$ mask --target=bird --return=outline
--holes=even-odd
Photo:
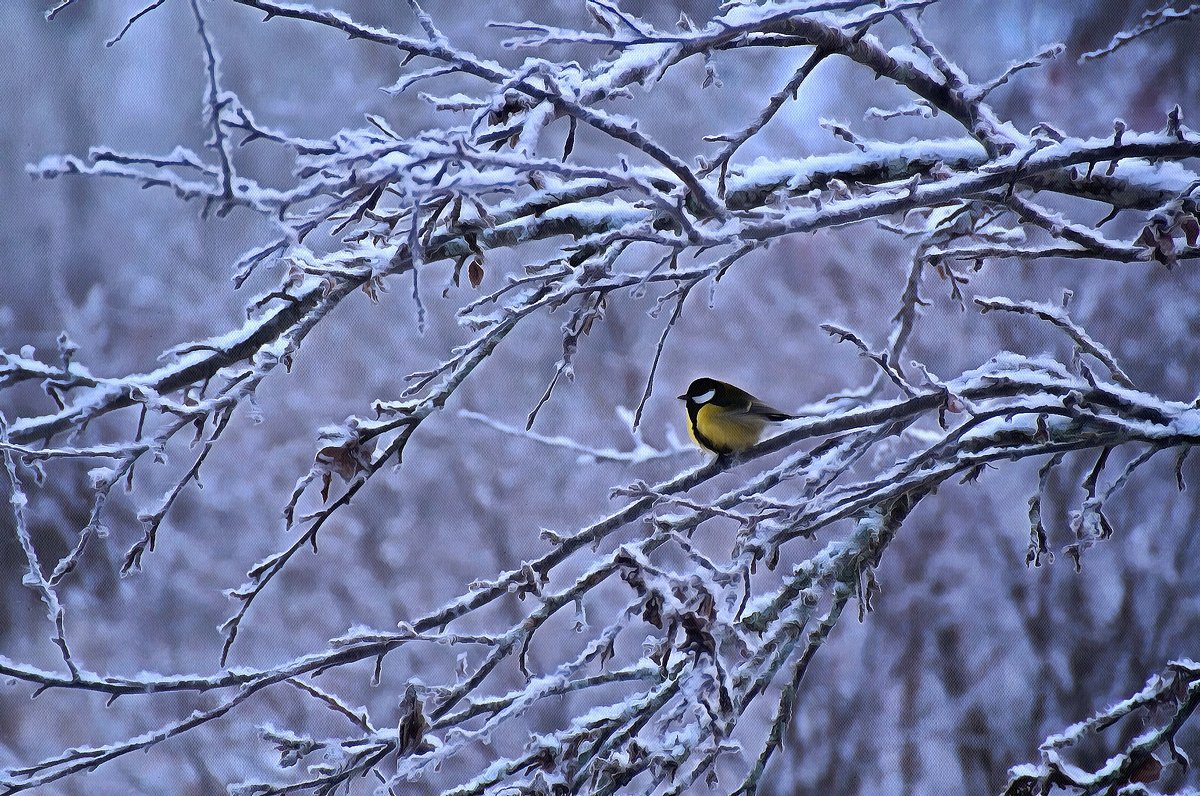
[[[731,384],[705,377],[694,380],[683,395],[677,397],[685,402],[689,421],[688,432],[696,444],[722,458],[739,454],[758,442],[766,424],[796,419],[797,416],[776,409],[764,403],[751,394]]]

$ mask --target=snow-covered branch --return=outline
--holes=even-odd
[[[155,368],[117,375],[62,334],[55,355],[0,351],[0,391],[20,398],[0,416],[0,452],[24,583],[44,603],[61,672],[22,653],[0,655],[0,675],[48,700],[92,695],[148,706],[140,729],[116,740],[70,741],[25,760],[0,759],[0,795],[48,786],[234,723],[258,722],[258,744],[279,754],[278,769],[241,767],[223,783],[244,794],[330,792],[363,779],[400,793],[416,782],[445,794],[687,793],[716,778],[739,795],[765,790],[792,739],[817,666],[851,604],[862,622],[877,608],[893,549],[955,495],[985,489],[995,469],[1022,495],[1019,546],[1037,566],[1053,557],[1052,512],[1063,508],[1075,563],[1116,534],[1116,506],[1153,477],[1155,454],[1172,451],[1181,492],[1187,451],[1200,442],[1200,407],[1162,392],[1079,306],[1031,300],[1013,284],[1017,257],[1061,269],[1067,260],[1126,263],[1129,273],[1180,276],[1200,257],[1200,139],[1172,108],[1163,131],[1139,131],[1117,118],[1111,135],[1071,134],[1043,121],[1026,134],[1001,112],[1002,88],[1034,77],[1064,46],[1004,58],[989,80],[974,80],[920,13],[934,0],[728,2],[713,19],[664,30],[610,0],[586,2],[596,29],[507,21],[508,50],[534,50],[522,63],[483,57],[421,3],[394,4],[416,35],[360,21],[346,12],[282,0],[190,0],[185,10],[199,55],[205,147],[158,154],[107,149],[47,157],[27,168],[33,177],[117,177],[227,218],[265,218],[271,231],[232,264],[235,287],[253,286],[229,331],[170,345]],[[288,464],[277,537],[235,563],[245,582],[225,592],[219,654],[178,675],[153,658],[128,674],[67,644],[87,603],[61,596],[108,558],[95,556],[125,506],[138,518],[116,568],[134,593],[155,576],[155,550],[172,519],[219,513],[201,479],[236,441],[239,421],[263,419],[260,391],[314,402],[294,368],[329,364],[310,351],[399,284],[412,311],[378,318],[414,351],[363,345],[376,392],[353,391],[339,423],[287,427],[311,464]],[[402,59],[385,88],[391,114],[369,113],[328,137],[259,120],[221,64],[238,43],[226,30],[261,16],[272,25],[343,35]],[[357,624],[299,654],[254,655],[245,630],[284,633],[287,620],[260,607],[287,598],[305,578],[300,552],[353,556],[354,511],[367,505],[432,550],[433,525],[455,525],[454,557],[486,568],[466,584],[452,568],[417,561],[433,600],[392,599],[395,582],[370,599],[388,630]],[[1189,719],[1197,697],[1191,663],[1178,662],[1142,694],[1043,744],[1041,765],[1014,770],[1010,794],[1054,786],[1088,792],[1132,782]],[[687,414],[674,400],[680,350],[712,363],[726,324],[735,358],[760,359],[766,387],[811,399],[783,425],[743,451],[682,468],[691,453],[656,414],[664,391],[682,425]],[[888,78],[864,125],[926,130],[921,138],[887,141],[842,118],[822,120],[830,151],[748,158],[832,61],[848,61],[864,92]],[[456,477],[437,476],[480,514],[496,558],[490,562],[438,496],[423,494],[425,457],[465,424],[472,455],[455,457]],[[1093,773],[1065,761],[1062,749],[1148,704],[1175,711]],[[776,284],[845,280],[844,272],[881,274],[882,317],[837,318],[844,305]],[[824,330],[866,360],[866,380],[845,367],[823,383],[812,357],[792,368],[783,353],[803,325]],[[720,111],[707,92],[727,63],[757,70],[756,49],[769,48],[785,65],[747,89],[749,114]],[[28,515],[48,484],[86,493],[88,505],[57,546],[39,537]],[[531,493],[558,478],[553,503],[586,519],[549,531],[504,492]],[[659,97],[695,81],[685,135],[663,129]],[[935,302],[961,310],[961,328],[933,332],[947,356],[916,347]],[[564,400],[565,385],[612,353],[628,366]],[[364,555],[384,579],[401,577],[373,518]],[[170,14],[172,4],[154,1],[126,19],[114,42],[130,47],[146,16]],[[1022,350],[1031,324],[1071,350],[1065,357]],[[1162,8],[1106,51],[1191,12]],[[851,224],[870,243],[849,256],[831,246]],[[644,363],[630,356],[630,316],[647,328]],[[250,153],[260,148],[291,171],[268,179]],[[390,696],[384,708],[356,703],[365,683]],[[360,589],[353,569],[332,568],[350,593]],[[402,510],[373,508],[393,486]],[[713,319],[727,290],[738,314]],[[968,291],[987,265],[988,298]],[[255,717],[266,704],[285,707],[271,723]],[[556,411],[584,421],[551,431]],[[504,371],[524,362],[532,388]],[[597,483],[613,504],[585,503]],[[401,119],[419,102],[430,123]],[[805,392],[810,384],[833,384],[823,399]],[[1003,538],[1008,528],[986,527],[977,536]],[[862,298],[838,284],[849,308]],[[549,339],[550,362],[533,355]]]

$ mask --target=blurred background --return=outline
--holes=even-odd
[[[1145,468],[1108,512],[1116,537],[1086,553],[1079,573],[1067,557],[1027,568],[1028,504],[1040,461],[1005,466],[923,501],[891,546],[878,573],[883,592],[865,623],[846,617],[819,655],[767,787],[772,794],[998,793],[1012,764],[1034,761],[1042,738],[1133,692],[1172,657],[1198,655],[1196,489],[1177,493],[1169,455]],[[0,4],[6,42],[0,72],[0,273],[0,348],[13,353],[30,344],[49,362],[63,330],[82,346],[76,360],[105,377],[151,370],[168,347],[238,327],[253,295],[273,289],[280,273],[263,269],[242,291],[233,290],[230,265],[271,231],[244,210],[208,220],[167,192],[102,178],[31,179],[24,167],[54,153],[84,154],[93,146],[151,154],[204,146],[203,65],[190,8],[177,0],[147,15],[114,47],[105,46],[143,2],[80,2],[47,23],[44,0]],[[203,491],[187,488],[138,575],[118,577],[123,552],[141,535],[136,511],[154,505],[190,459],[184,439],[172,444],[168,467],[140,467],[134,491],[109,503],[109,536],[93,545],[65,590],[69,637],[81,667],[112,674],[214,672],[223,640],[216,627],[237,607],[223,596],[256,561],[288,544],[279,511],[318,447],[316,430],[400,395],[405,374],[432,366],[466,338],[453,313],[477,293],[465,284],[441,296],[450,268],[439,264],[422,276],[430,328],[418,335],[407,281],[375,303],[357,294],[307,340],[291,374],[275,373],[258,392],[261,423],[241,411],[205,466]],[[319,649],[352,626],[392,627],[545,550],[538,529],[573,530],[611,509],[610,488],[659,477],[702,461],[698,451],[634,467],[587,462],[458,416],[466,408],[519,427],[545,388],[561,351],[561,315],[524,327],[416,434],[399,471],[383,473],[323,531],[319,555],[302,554],[251,608],[230,664],[262,667]],[[667,344],[643,429],[647,442],[663,448],[687,436],[677,394],[699,374],[729,379],[784,409],[864,384],[873,373],[818,328],[829,320],[882,344],[912,255],[898,238],[862,225],[782,241],[736,267],[720,284],[711,307],[697,294]],[[1200,66],[1192,23],[1172,25],[1097,62],[1076,63],[1152,5],[1136,1],[943,0],[923,15],[927,32],[970,76],[985,79],[1057,40],[1067,52],[1046,68],[1024,72],[989,98],[1022,131],[1044,121],[1077,136],[1110,134],[1116,116],[1137,130],[1160,130],[1173,103],[1197,114]],[[325,138],[376,113],[407,134],[438,123],[414,93],[395,98],[379,90],[401,75],[397,52],[213,1],[205,4],[226,81],[262,123],[307,138]],[[1190,266],[1007,261],[988,262],[965,292],[1055,302],[1070,288],[1072,316],[1114,352],[1136,384],[1170,399],[1191,400],[1200,389],[1200,283]],[[254,738],[258,723],[343,734],[345,722],[297,693],[273,692],[197,732],[59,784],[64,794],[224,792],[224,783],[278,776],[271,746]],[[581,344],[575,382],[560,385],[534,429],[620,450],[634,445],[618,410],[637,405],[661,327],[651,298],[611,301],[606,318]],[[803,53],[738,51],[715,59],[722,85],[702,90],[703,64],[685,63],[652,90],[618,106],[676,153],[702,154],[704,135],[740,129],[790,76]],[[188,713],[190,697],[123,698],[108,708],[100,697],[51,691],[31,702],[28,685],[0,687],[0,766],[32,762],[74,745],[117,741]],[[829,117],[889,141],[961,134],[946,119],[863,121],[864,110],[905,102],[904,94],[847,63],[825,63],[786,110],[739,154],[741,160],[844,150],[816,121]],[[1003,350],[1071,356],[1068,344],[1032,320],[965,311],[933,276],[924,285],[927,307],[907,353],[947,379]],[[589,26],[583,3],[554,0],[487,2],[424,1],[452,42],[511,65],[530,53],[500,48],[505,32],[482,26],[487,19]],[[24,562],[5,513],[0,522],[0,655],[60,669],[41,602],[21,581]],[[44,559],[57,560],[73,543],[92,506],[85,468],[60,467],[30,494],[31,528]],[[387,657],[382,684],[370,687],[370,665],[337,673],[328,684],[389,722],[405,680],[446,664],[434,651],[406,648]],[[1073,540],[1066,521],[1092,460],[1069,460],[1051,479],[1050,543],[1057,551]],[[355,19],[420,35],[405,4],[390,0],[337,0]],[[717,12],[717,2],[625,2],[621,6],[666,27],[684,12],[700,24]],[[270,186],[288,185],[290,164],[266,147],[247,147],[238,166]],[[49,400],[31,385],[0,393],[0,410],[9,419],[54,411]],[[489,255],[485,291],[550,247]],[[109,416],[90,431],[99,438],[130,434],[135,414]],[[1170,766],[1160,786],[1166,791],[1197,780]],[[603,159],[609,145],[588,139],[576,151]],[[560,47],[545,56],[592,59],[599,53]],[[1109,233],[1133,235],[1137,227],[1118,218]],[[1071,205],[1096,222],[1108,208]],[[1197,733],[1186,731],[1182,748],[1195,751]]]

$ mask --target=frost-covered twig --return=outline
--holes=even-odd
[[[152,11],[163,5],[168,0],[154,0],[150,4],[144,7],[129,18],[118,33],[105,43],[108,48],[120,42],[137,21]],[[48,14],[48,18],[52,20],[54,15],[72,0],[67,0]]]
[[[736,134],[724,134],[717,136],[711,136],[709,140],[725,142],[722,150],[704,166],[701,173],[706,174],[719,169],[724,171],[731,159],[743,144],[758,133],[777,113],[789,99],[796,99],[801,85],[823,60],[829,54],[817,49],[812,52],[784,87],[773,95],[757,119]]]
[[[0,447],[0,454],[9,485],[9,504],[13,520],[13,528],[18,543],[25,557],[26,573],[22,578],[22,584],[37,592],[46,609],[48,618],[54,628],[53,640],[74,680],[80,675],[66,638],[65,623],[65,609],[54,586],[46,575],[26,521],[26,508],[29,502],[12,452],[6,447]],[[0,442],[8,442],[9,426],[6,418],[0,413]]]
[[[459,410],[459,416],[481,423],[504,434],[533,441],[546,446],[564,449],[577,454],[581,461],[602,461],[629,464],[633,464],[655,459],[669,458],[692,452],[693,448],[673,448],[658,450],[641,440],[633,450],[627,452],[613,449],[588,446],[568,437],[560,436],[548,436],[500,422],[486,415],[468,410]]]
[[[998,76],[981,85],[978,90],[978,96],[982,99],[996,89],[1005,84],[1017,73],[1026,69],[1039,67],[1060,56],[1065,50],[1065,45],[1056,43],[1046,47],[1038,53],[1025,60],[1013,62]]]
[[[1160,674],[1152,675],[1141,691],[1046,739],[1040,747],[1041,761],[1038,765],[1025,764],[1011,768],[1005,796],[1016,796],[1052,786],[1081,794],[1121,788],[1129,783],[1157,781],[1165,764],[1154,755],[1165,746],[1171,761],[1187,769],[1190,760],[1176,747],[1176,737],[1200,704],[1200,667],[1193,660],[1183,659],[1170,662]],[[1121,748],[1093,772],[1065,759],[1064,751],[1083,742],[1091,735],[1099,735],[1112,726],[1134,715],[1144,716],[1139,723],[1140,732],[1132,732]],[[1150,726],[1146,728],[1140,724],[1148,719]]]
[[[231,206],[236,178],[233,165],[231,148],[222,117],[224,110],[231,101],[222,90],[220,80],[220,59],[208,33],[204,16],[197,0],[190,0],[203,50],[208,87],[206,97],[208,123],[211,129],[211,137],[207,145],[216,153],[219,166],[218,190],[223,200],[222,206],[218,208],[218,216],[226,213]]]
[[[977,297],[973,300],[985,312],[992,310],[999,310],[1023,314],[1031,314],[1048,322],[1065,332],[1075,344],[1081,352],[1089,354],[1102,363],[1109,371],[1116,382],[1122,386],[1133,389],[1135,385],[1120,367],[1111,353],[1101,344],[1090,337],[1087,332],[1072,320],[1064,308],[1042,303],[1028,302],[1017,302],[1004,297]]]
[[[394,282],[442,277],[464,333],[447,352],[423,342],[424,363],[391,394],[361,397],[362,412],[317,432],[313,461],[284,508],[288,541],[249,571],[225,630],[222,666],[255,600],[350,503],[372,497],[366,485],[401,459],[467,383],[487,382],[485,363],[502,347],[523,356],[513,334],[562,311],[561,350],[542,400],[502,409],[535,417],[609,308],[619,302],[668,310],[637,411],[619,414],[633,429],[633,451],[609,451],[562,434],[522,431],[480,414],[464,418],[588,459],[661,467],[678,451],[647,446],[637,426],[667,352],[667,335],[693,312],[687,293],[782,238],[874,220],[914,246],[883,341],[836,329],[882,366],[883,378],[811,405],[780,432],[739,455],[613,490],[615,505],[593,521],[550,532],[523,562],[471,584],[438,607],[395,618],[399,631],[354,630],[293,659],[199,676],[103,676],[68,664],[66,674],[0,658],[0,672],[40,691],[88,692],[154,703],[164,692],[194,710],[190,717],[114,744],[78,747],[1,775],[11,791],[44,785],[227,717],[246,719],[246,697],[270,689],[282,700],[316,701],[353,723],[345,737],[321,738],[299,728],[263,728],[260,737],[280,753],[281,770],[267,782],[241,784],[247,794],[329,790],[371,773],[399,792],[411,777],[446,792],[683,791],[727,761],[750,793],[769,776],[769,766],[805,693],[803,676],[851,599],[870,611],[879,559],[914,503],[1011,461],[1046,460],[1037,487],[1074,455],[1092,467],[1072,522],[1079,550],[1106,535],[1105,503],[1147,473],[1151,455],[1198,445],[1196,407],[1133,388],[1108,351],[1065,314],[1039,312],[1110,369],[1111,377],[1072,363],[1002,353],[973,371],[943,376],[899,360],[921,319],[923,277],[933,269],[957,301],[970,274],[955,258],[1068,256],[1136,263],[1158,254],[1166,264],[1197,256],[1193,195],[1200,142],[1172,112],[1167,133],[1137,133],[1121,122],[1111,137],[1083,139],[1042,126],[1025,136],[984,102],[990,91],[1052,52],[1015,64],[989,83],[974,84],[911,14],[929,0],[731,3],[709,22],[666,34],[607,0],[589,4],[601,34],[518,23],[524,44],[604,44],[591,61],[552,61],[546,48],[514,66],[483,58],[453,44],[416,0],[417,38],[360,22],[345,13],[279,0],[229,0],[247,8],[342,33],[429,63],[399,76],[388,100],[401,109],[419,82],[436,122],[415,133],[377,114],[322,141],[260,123],[221,82],[215,35],[191,0],[205,50],[207,122],[217,164],[183,148],[156,155],[94,149],[85,157],[49,158],[31,169],[35,175],[104,174],[171,191],[185,201],[258,213],[274,228],[235,264],[236,285],[263,281],[266,264],[278,261],[283,275],[246,303],[247,323],[225,334],[173,346],[162,368],[115,378],[96,377],[60,344],[61,368],[24,351],[0,357],[0,388],[40,381],[54,408],[17,418],[0,444],[17,499],[24,500],[19,463],[33,463],[53,477],[94,457],[92,511],[74,546],[35,586],[53,593],[102,533],[109,492],[189,426],[200,448],[169,479],[128,559],[134,565],[175,503],[267,378],[282,380],[314,327],[330,328],[360,290],[373,301]],[[736,158],[823,60],[844,58],[866,67],[846,74],[890,79],[907,103],[956,120],[967,135],[892,143],[853,135],[853,153],[739,162]],[[704,81],[715,79],[715,63],[761,45],[798,51],[800,68],[740,133],[718,135],[719,108],[694,108],[695,135],[724,145],[697,170],[694,152],[652,135],[641,96],[689,58],[705,59]],[[321,674],[353,683],[356,663],[374,661],[378,683],[384,658],[407,646],[450,651],[455,664],[418,664],[393,716],[353,708]],[[1138,241],[1111,240],[1055,203],[1054,194],[1105,202],[1115,211],[1152,212]],[[279,188],[237,174],[230,146],[239,137],[283,155],[294,172]],[[497,733],[524,739],[534,710],[552,702],[571,705],[526,744],[489,747]],[[791,269],[804,279],[822,259],[762,257],[765,274]],[[573,609],[579,638],[575,648],[548,630]],[[881,22],[897,17],[913,46],[888,47]],[[1108,460],[1124,462],[1113,482],[1099,483]],[[135,428],[115,413],[126,406],[141,411]],[[1029,243],[1028,235],[1062,237],[1063,245]],[[756,739],[753,759],[735,754],[748,737]],[[408,487],[411,453],[394,477]],[[89,423],[111,417],[100,439]],[[438,96],[438,80],[463,93]],[[548,151],[559,123],[563,146]],[[905,396],[882,398],[890,382]]]
[[[1134,41],[1172,22],[1188,20],[1200,12],[1200,4],[1192,4],[1182,8],[1174,8],[1172,2],[1167,2],[1158,8],[1145,11],[1142,16],[1142,22],[1134,28],[1116,33],[1107,45],[1097,50],[1086,52],[1079,57],[1080,63],[1101,58]]]
[[[838,518],[864,512],[871,505],[927,492],[954,474],[975,467],[980,460],[1043,455],[1056,449],[1121,444],[1121,440],[1141,438],[1192,444],[1199,442],[1169,419],[1200,411],[1185,405],[1166,404],[1129,390],[1115,394],[1117,388],[1091,387],[1044,362],[1005,355],[947,389],[978,405],[999,402],[987,415],[978,414],[947,434],[945,445],[935,445],[878,479],[838,488],[833,480],[811,480],[812,493],[783,524],[763,518],[759,530],[752,529],[741,549],[736,566],[703,590],[724,595],[743,578],[736,573],[786,540],[827,528]],[[739,597],[719,598],[720,611],[710,619],[698,620],[689,600],[676,603],[671,591],[654,585],[657,580],[679,577],[648,563],[647,555],[673,538],[683,519],[670,517],[660,531],[633,547],[623,546],[561,592],[552,595],[539,592],[538,581],[567,558],[646,515],[663,496],[690,489],[731,466],[715,462],[648,490],[607,519],[570,537],[559,538],[547,554],[413,623],[413,630],[421,634],[481,609],[514,588],[538,595],[538,607],[504,636],[474,674],[443,694],[432,716],[439,716],[475,689],[502,658],[516,654],[542,623],[561,608],[580,599],[613,574],[625,572],[642,586],[644,616],[666,628],[678,620],[681,629],[700,621],[676,641],[666,636],[667,649],[700,644],[692,654],[711,654],[705,633],[736,635],[741,643],[761,650],[759,676],[732,681],[731,705],[743,705],[760,694],[789,656],[782,632],[795,639],[791,625],[770,619],[785,604],[803,605],[817,584],[845,580],[878,559],[856,544],[832,547],[831,558],[818,557],[804,576],[804,585],[780,592],[773,607],[755,602],[742,626],[769,630],[758,642],[731,621]],[[941,391],[899,401],[887,401],[837,417],[800,420],[798,427],[763,443],[742,459],[747,462],[817,434],[851,441],[856,428],[886,440],[895,424],[934,412],[947,400]],[[306,672],[319,671],[384,654],[402,644],[419,641],[410,631],[348,639],[323,655],[304,657],[277,669],[173,684],[173,688],[212,688],[244,683],[239,695]],[[1042,414],[1041,405],[1022,403],[1025,394],[1045,391],[1062,396],[1062,408],[1077,406],[1104,413],[1093,421],[1088,411],[1077,414],[1074,423],[1097,424],[1078,440],[1055,441],[1069,426],[1020,420],[1021,413]],[[782,464],[769,479],[737,489],[715,505],[733,506],[790,477],[818,472],[810,468],[823,460],[803,452]],[[646,703],[627,703],[634,710],[663,710],[678,692],[673,689]],[[49,686],[69,684],[16,666],[5,672]],[[134,693],[133,683],[111,684],[87,679],[75,686]],[[163,685],[147,679],[140,686],[149,695]],[[114,754],[139,746],[139,742],[114,746]],[[160,738],[182,730],[173,725]],[[863,539],[884,539],[870,532]]]

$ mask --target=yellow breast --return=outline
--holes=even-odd
[[[765,421],[758,416],[728,412],[712,405],[706,404],[698,409],[689,426],[689,432],[696,444],[719,454],[729,454],[738,453],[752,446],[759,440]]]

